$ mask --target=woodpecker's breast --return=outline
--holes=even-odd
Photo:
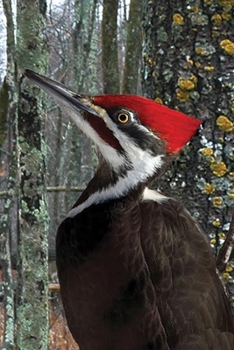
[[[99,205],[94,205],[84,210],[73,218],[67,217],[62,223],[59,228],[57,236],[57,245],[58,263],[61,270],[65,269],[70,266],[78,266],[85,261],[88,255],[93,253],[97,248],[100,242],[107,236],[110,229],[113,218],[113,204],[97,204]]]
[[[140,206],[133,202],[124,200],[94,205],[84,210],[74,218],[67,218],[61,225],[58,231],[57,242],[57,265],[61,288],[61,294],[68,324],[73,336],[82,350],[132,350],[157,349],[153,344],[166,344],[165,333],[160,320],[156,298],[150,278],[150,273],[145,262],[144,254],[142,250],[140,233],[141,221]],[[159,348],[164,350],[168,349],[166,345]]]

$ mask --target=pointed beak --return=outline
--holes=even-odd
[[[24,75],[36,85],[38,86],[62,104],[66,105],[73,109],[80,111],[81,110],[88,112],[90,114],[100,117],[100,114],[96,110],[92,108],[93,105],[91,97],[84,95],[78,94],[73,91],[62,84],[55,81],[49,78],[34,72],[33,70],[25,69]]]

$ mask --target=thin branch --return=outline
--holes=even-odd
[[[227,233],[225,241],[219,251],[216,263],[216,265],[219,271],[222,272],[224,271],[227,264],[230,258],[234,244],[234,211],[233,209],[232,217],[228,233]]]
[[[56,283],[50,283],[49,286],[49,290],[50,292],[54,292],[59,293],[60,291],[60,284]]]
[[[80,186],[82,187],[77,186],[69,187],[69,188],[65,186],[51,186],[47,187],[47,192],[61,192],[66,191],[77,192],[81,192],[85,190],[85,187]],[[15,194],[8,191],[0,191],[0,197],[9,197],[13,195]]]
[[[80,192],[84,191],[85,188],[83,187],[69,187],[69,188],[65,186],[54,186],[56,187],[50,186],[52,187],[47,187],[47,192],[58,192],[67,191]]]

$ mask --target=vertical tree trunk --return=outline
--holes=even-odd
[[[74,55],[73,59],[74,79],[74,86],[77,91],[82,91],[80,90],[86,91],[88,85],[89,89],[95,89],[93,85],[93,80],[95,81],[96,76],[92,74],[88,69],[89,56],[91,51],[92,45],[92,39],[95,22],[95,16],[97,4],[97,0],[76,0],[74,4],[75,14],[75,24],[74,28],[72,32],[72,43]],[[87,76],[88,73],[91,76]],[[97,93],[94,90],[93,93]]]
[[[72,26],[72,39],[73,61],[73,70],[74,74],[73,81],[73,87],[77,92],[86,91],[92,94],[97,93],[96,88],[96,69],[94,68],[90,69],[90,58],[93,48],[93,35],[95,24],[95,17],[97,4],[97,0],[76,0],[74,3],[74,22]],[[73,183],[83,186],[85,175],[90,175],[90,169],[87,170],[87,161],[84,155],[88,154],[89,159],[93,159],[93,149],[91,146],[91,142],[78,130],[76,126],[72,124],[67,130],[68,146],[70,148],[68,165],[66,169],[66,190],[64,198],[65,209],[67,213],[73,204],[71,201],[72,195],[70,189]]]
[[[120,82],[119,75],[118,56],[117,33],[117,22],[118,4],[118,0],[103,0],[103,9],[102,32],[102,60],[103,76],[104,94],[120,93]]]
[[[20,191],[20,203],[19,252],[18,266],[19,274],[17,315],[18,331],[17,348],[21,350],[46,350],[48,346],[48,235],[48,219],[45,195],[45,158],[42,138],[43,130],[43,110],[44,98],[40,89],[31,85],[26,79],[21,77],[19,87],[20,94],[18,115],[19,123],[20,167],[21,172]],[[17,5],[18,45],[18,53],[17,62],[20,77],[25,68],[31,68],[41,73],[45,73],[48,59],[48,51],[43,33],[45,26],[46,1],[40,0],[20,0]]]
[[[181,157],[166,175],[160,185],[161,189],[169,195],[180,197],[187,207],[197,219],[212,239],[211,243],[215,244],[222,238],[230,220],[231,207],[234,203],[233,177],[234,173],[234,145],[233,123],[234,101],[234,74],[233,67],[234,47],[233,26],[234,28],[233,2],[221,1],[196,1],[196,7],[193,0],[189,0],[185,2],[166,2],[161,0],[145,1],[144,14],[144,49],[143,90],[145,95],[169,106],[201,119],[205,121],[203,130],[200,135],[200,144],[198,138],[194,139],[190,145],[186,147]]]
[[[2,87],[0,91],[0,118],[1,132],[0,137],[1,143],[1,150],[5,149],[6,152],[2,152],[1,160],[1,164],[4,168],[5,174],[7,178],[6,185],[6,196],[4,202],[4,206],[3,213],[0,220],[0,247],[4,286],[4,300],[5,318],[3,344],[2,348],[6,350],[13,349],[15,338],[15,311],[14,288],[14,284],[12,272],[11,253],[11,243],[13,239],[12,234],[12,208],[16,209],[15,201],[16,203],[17,174],[17,149],[15,140],[17,131],[17,88],[15,66],[15,42],[13,16],[12,5],[11,1],[7,0],[3,0],[4,13],[6,17],[7,25],[7,73]],[[6,121],[8,126],[6,128]]]
[[[142,30],[141,26],[142,18],[142,8],[141,3],[137,0],[131,0],[130,4],[129,19],[127,25],[127,40],[126,45],[125,64],[124,69],[123,84],[122,93],[131,94],[137,94],[138,90],[139,75],[141,52],[142,52],[141,48],[142,44]]]

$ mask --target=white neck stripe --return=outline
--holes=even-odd
[[[87,200],[78,206],[74,208],[68,213],[67,217],[72,218],[79,214],[80,213],[85,209],[89,207],[93,204],[97,204],[113,198],[113,197],[109,195],[113,195],[114,191],[114,187],[110,188],[109,189],[109,193],[108,190],[104,190],[99,192],[96,192],[90,196]],[[154,201],[160,203],[168,199],[167,197],[163,195],[156,191],[150,189],[146,187],[143,193],[142,200],[143,201]]]
[[[108,200],[113,199],[120,198],[126,195],[131,190],[141,183],[143,183],[151,176],[155,173],[156,169],[160,168],[163,162],[162,159],[163,155],[160,155],[153,157],[144,153],[144,154],[145,165],[143,159],[140,163],[139,167],[144,168],[144,164],[145,166],[145,171],[139,171],[138,167],[132,169],[127,172],[124,178],[120,178],[114,185],[110,185],[108,188],[98,191],[94,193],[85,201],[73,209],[68,213],[67,217],[73,217],[82,212],[86,208],[94,204],[102,203]]]

